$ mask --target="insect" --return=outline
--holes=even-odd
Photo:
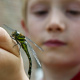
[[[29,62],[29,71],[28,69],[29,80],[31,78],[32,64],[31,56],[30,56],[28,48],[28,46],[30,50],[33,54],[36,60],[40,66],[41,66],[41,65],[38,59],[34,50],[29,43],[28,40],[31,42],[42,51],[44,50],[41,48],[35,43],[30,39],[27,37],[26,37],[22,34],[16,30],[13,29],[4,24],[4,26],[10,30],[11,32],[12,30],[11,38],[15,40],[17,43],[18,44],[19,44],[21,48],[22,46],[22,48],[25,52],[28,58]]]

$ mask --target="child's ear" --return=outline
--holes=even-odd
[[[29,34],[27,27],[25,24],[24,20],[21,20],[21,25],[26,34],[27,37]]]

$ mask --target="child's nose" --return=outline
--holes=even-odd
[[[54,15],[50,17],[48,22],[49,22],[46,28],[48,32],[54,31],[55,32],[62,32],[66,29],[65,20],[63,20],[64,18],[59,15],[55,14],[57,15]]]
[[[46,27],[47,31],[52,32],[50,31],[57,32],[62,32],[66,29],[65,28],[64,24],[52,23],[49,25],[48,25],[47,29]]]

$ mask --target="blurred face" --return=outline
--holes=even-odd
[[[36,50],[38,57],[43,65],[45,64],[46,65],[51,66],[49,65],[60,66],[71,66],[80,64],[80,0],[29,0],[28,3],[27,17],[27,21],[26,21],[28,29],[28,36],[31,35],[31,39],[45,51],[42,52],[36,48]]]

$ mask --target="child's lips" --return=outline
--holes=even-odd
[[[49,40],[45,42],[44,45],[48,47],[56,47],[65,46],[67,44],[65,42],[58,40]]]

